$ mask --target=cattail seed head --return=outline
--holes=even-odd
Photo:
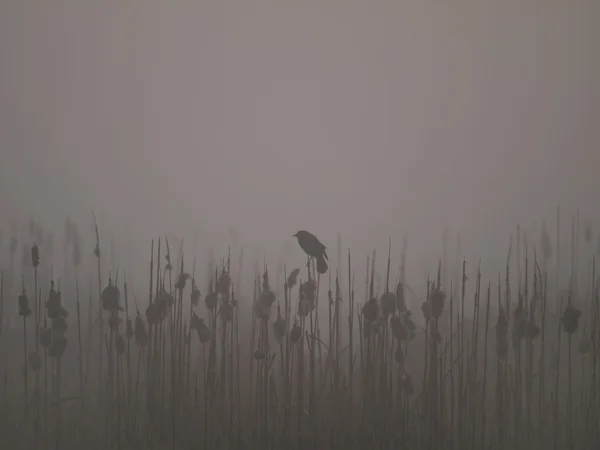
[[[582,312],[571,304],[568,304],[560,319],[563,327],[564,331],[569,334],[573,334],[577,329],[579,325],[579,320]]]
[[[391,292],[387,292],[381,296],[380,302],[382,315],[386,318],[395,313],[396,307],[396,295]]]
[[[103,309],[110,312],[123,311],[119,304],[120,300],[120,291],[116,286],[112,284],[112,281],[109,277],[109,283],[107,287],[102,291],[101,298]]]
[[[430,295],[431,316],[436,319],[442,315],[444,308],[445,304],[446,294],[442,290],[437,287],[435,287]]]
[[[362,308],[362,312],[366,322],[372,322],[376,321],[379,316],[379,310],[380,312],[379,305],[377,300],[378,299],[374,297],[369,300]]]
[[[40,260],[39,249],[36,243],[34,243],[31,249],[31,257],[32,265],[35,269],[39,266]]]
[[[301,339],[302,333],[301,327],[297,324],[294,324],[294,325],[290,332],[290,341],[294,344],[298,342]]]
[[[24,317],[29,317],[32,313],[31,308],[30,310],[28,298],[24,290],[23,290],[22,294],[20,294],[18,298],[18,302],[19,316]]]
[[[297,284],[297,278],[300,271],[301,270],[297,268],[293,270],[292,270],[287,279],[287,286],[290,290],[291,289]]]

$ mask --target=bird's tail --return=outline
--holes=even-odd
[[[328,266],[324,256],[320,256],[322,257],[317,258],[317,272],[320,274],[324,274],[327,272],[328,268]]]

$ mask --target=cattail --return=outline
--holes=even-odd
[[[362,309],[363,316],[365,317],[366,321],[372,322],[376,321],[379,316],[379,306],[378,302],[376,298],[372,298],[366,302]]]
[[[181,273],[178,277],[178,278],[175,284],[175,288],[179,290],[184,290],[187,280],[192,277],[189,274],[185,273]]]
[[[135,319],[135,343],[141,347],[145,347],[148,343],[148,335],[143,321],[139,313],[138,313]]]
[[[68,328],[68,325],[66,321],[63,317],[60,316],[53,319],[52,320],[51,326],[52,334],[52,338],[53,340],[55,336],[64,335]]]
[[[18,298],[19,316],[24,317],[29,317],[32,313],[32,312],[29,306],[29,302],[28,298],[24,289],[23,290],[21,294],[20,294]]]
[[[300,339],[302,335],[302,331],[300,326],[299,326],[296,322],[290,332],[290,340],[293,344],[297,343]]]
[[[191,295],[191,302],[194,307],[196,307],[199,303],[201,295],[200,291],[195,284],[194,282],[193,285]]]
[[[306,300],[310,303],[314,303],[316,299],[316,295],[317,287],[316,283],[313,279],[309,279],[309,280],[302,284],[302,290],[304,294]]]
[[[297,278],[300,271],[301,270],[297,268],[293,270],[292,270],[287,279],[287,286],[290,290],[292,288],[296,285],[297,281]]]
[[[396,307],[399,313],[405,313],[407,310],[405,298],[404,293],[404,288],[402,282],[398,282],[395,293],[396,301]]]
[[[571,304],[568,304],[560,319],[564,330],[566,333],[570,334],[574,333],[577,329],[579,325],[579,319],[581,315],[581,311],[575,307]]]
[[[275,337],[278,342],[282,342],[281,341],[285,335],[286,327],[286,322],[281,316],[281,311],[278,305],[277,312],[277,319],[273,324],[272,326]]]
[[[31,257],[32,265],[35,269],[38,267],[40,262],[39,249],[35,241],[31,249]]]
[[[208,294],[205,299],[205,303],[208,310],[212,310],[216,309],[218,302],[218,294],[216,291]]]
[[[104,311],[109,311],[114,312],[119,311],[123,311],[119,304],[120,300],[120,292],[117,286],[113,285],[111,280],[109,277],[109,283],[107,287],[102,291],[101,298],[102,303]]]
[[[216,288],[217,292],[223,296],[228,296],[231,282],[231,279],[228,273],[229,272],[223,271],[220,275],[217,282]]]
[[[380,302],[382,315],[386,318],[395,313],[396,307],[396,294],[388,292],[381,296]]]
[[[436,287],[433,290],[430,295],[431,316],[435,319],[438,319],[442,314],[444,309],[445,303],[446,294],[440,289]]]
[[[46,313],[48,318],[53,319],[59,317],[68,317],[67,311],[62,307],[61,302],[61,293],[56,291],[54,288],[54,283],[55,282],[51,281],[51,288],[48,295],[48,299],[46,301]]]
[[[436,330],[432,332],[431,337],[432,338],[431,341],[433,344],[438,345],[442,343],[443,341],[443,339],[441,333],[438,331]]]
[[[255,314],[257,318],[265,320],[269,318],[270,314],[270,309],[275,300],[275,294],[270,290],[264,290],[259,297],[254,308]]]
[[[198,324],[195,328],[200,342],[203,343],[210,341],[211,337],[211,332],[207,325],[204,323],[203,319],[199,318],[199,322]]]
[[[432,312],[431,303],[428,301],[424,301],[421,306],[421,310],[423,314],[423,316],[426,322],[430,321],[432,317]]]
[[[267,357],[266,356],[263,351],[257,350],[254,353],[254,357],[255,359],[261,361],[259,360],[263,360]]]
[[[232,321],[233,317],[233,306],[230,302],[226,301],[223,301],[223,302],[220,309],[220,314],[223,322],[227,322]]]

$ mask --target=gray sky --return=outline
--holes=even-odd
[[[206,241],[225,239],[228,226],[237,226],[243,239],[268,248],[279,248],[300,227],[318,233],[334,254],[336,232],[340,230],[360,252],[374,245],[384,248],[390,234],[398,244],[406,231],[413,246],[432,256],[441,250],[441,231],[446,225],[473,246],[472,255],[506,250],[510,231],[517,221],[537,231],[543,218],[552,219],[557,202],[572,212],[578,207],[590,217],[598,218],[600,146],[600,2],[593,0],[456,0],[445,2],[422,0],[201,0],[102,0],[1,0],[0,5],[0,203],[9,216],[34,213],[42,219],[61,223],[66,214],[88,221],[92,206],[105,227],[122,236],[144,238],[169,231],[185,235],[198,228]],[[300,251],[294,247],[291,253],[297,262]]]

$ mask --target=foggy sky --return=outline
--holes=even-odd
[[[429,254],[440,253],[443,227],[460,233],[475,255],[507,250],[509,235],[518,221],[536,232],[544,218],[552,220],[557,203],[572,213],[578,207],[589,217],[598,218],[600,151],[600,3],[596,1],[522,0],[457,0],[442,2],[419,0],[201,0],[103,0],[1,0],[0,5],[0,198],[4,229],[10,217],[35,216],[60,226],[66,215],[89,222],[92,207],[104,227],[125,238],[142,240],[170,232],[189,235],[195,229],[205,242],[227,240],[227,228],[236,226],[242,239],[271,250],[274,256],[299,228],[312,230],[334,251],[337,230],[360,252],[386,244],[390,235],[398,245],[406,232],[413,246]],[[300,261],[299,249],[291,247],[290,257]]]

